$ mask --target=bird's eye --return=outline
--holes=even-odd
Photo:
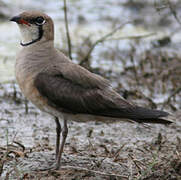
[[[42,17],[37,17],[35,21],[35,24],[39,25],[43,25],[45,23],[45,19]]]

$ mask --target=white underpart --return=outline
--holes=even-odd
[[[22,25],[20,24],[19,26],[22,37],[22,43],[25,43],[23,44],[31,42],[39,37],[39,31],[38,26],[30,24],[32,25],[29,26],[24,24]]]

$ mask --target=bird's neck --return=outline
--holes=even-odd
[[[52,52],[54,52],[54,45],[53,41],[48,41],[44,42],[37,42],[28,46],[23,46],[21,50],[18,54],[16,62],[17,66],[18,66],[17,69],[24,70],[27,72],[30,70],[31,71],[37,71],[44,67],[49,60],[51,56]]]
[[[26,51],[30,51],[28,52],[33,51],[31,52],[43,51],[54,48],[54,41],[52,40],[46,41],[48,40],[43,39],[39,41],[31,44],[27,46],[22,46],[23,50]]]

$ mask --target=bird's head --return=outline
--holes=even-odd
[[[40,41],[41,42],[46,41],[44,42],[54,40],[54,25],[52,19],[47,15],[41,12],[35,11],[27,11],[11,18],[10,21],[13,21],[17,23],[20,29],[21,34],[22,36],[22,40],[21,45],[23,46],[27,46],[35,43]]]

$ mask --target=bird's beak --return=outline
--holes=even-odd
[[[9,20],[17,23],[20,24],[24,24],[30,26],[30,23],[26,21],[19,16],[15,16],[13,17]]]
[[[10,21],[15,21],[13,22],[19,23],[19,22],[21,19],[21,17],[19,16],[15,16],[11,18]]]

